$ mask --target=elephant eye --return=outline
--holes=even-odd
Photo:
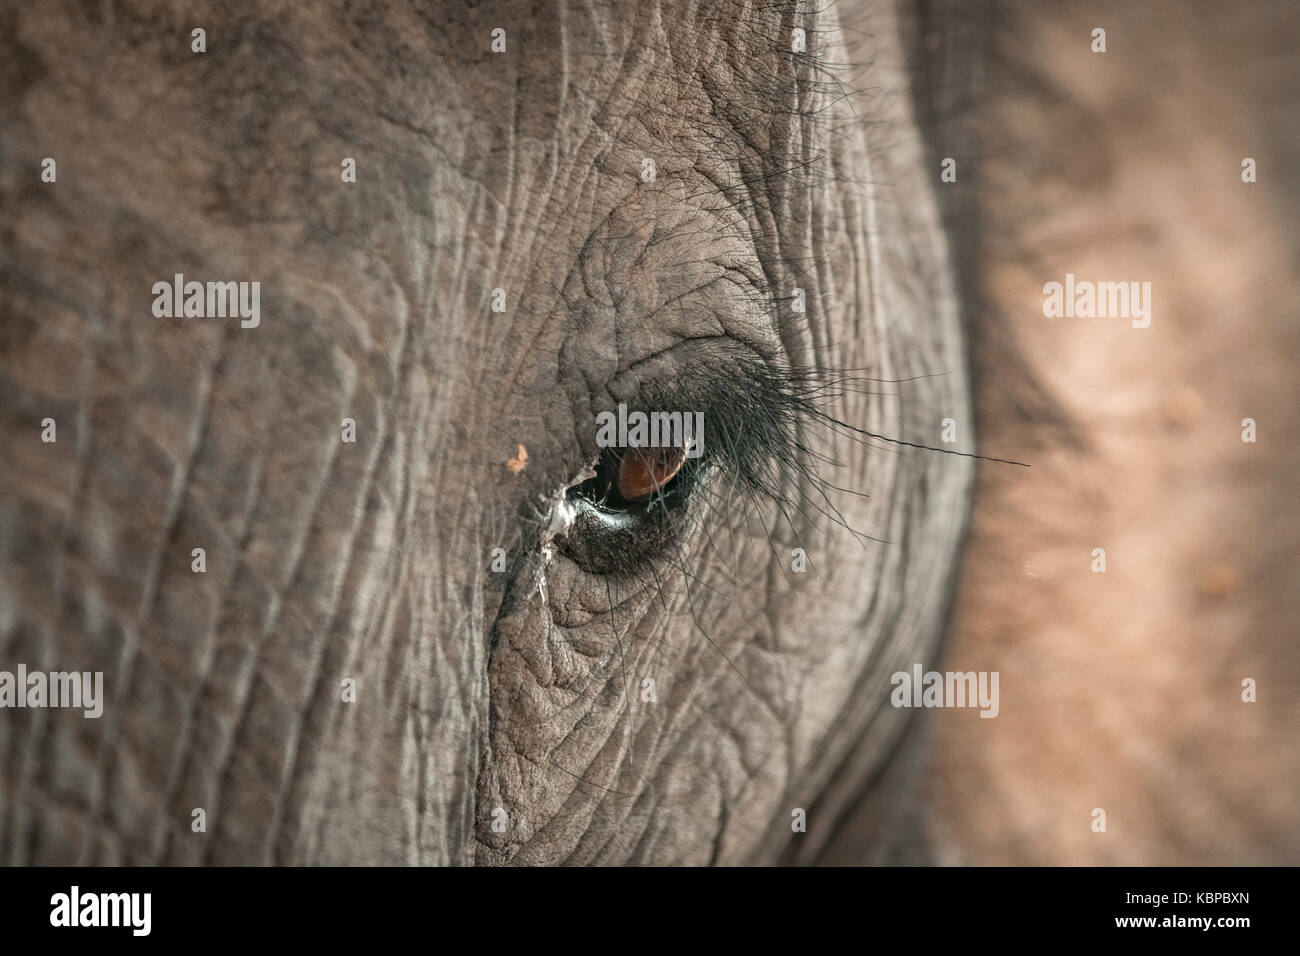
[[[689,458],[680,447],[655,447],[628,449],[604,449],[593,477],[566,492],[575,514],[572,526],[557,543],[582,569],[601,574],[632,573],[672,547],[681,515],[704,458]]]
[[[621,451],[607,450],[597,465],[597,475],[576,489],[576,494],[603,508],[613,511],[627,510],[649,503],[655,494],[667,495],[688,459],[682,449],[671,447],[637,448]]]
[[[616,492],[624,499],[631,502],[644,501],[670,483],[680,471],[686,460],[685,453],[678,448],[662,448],[653,450],[635,449],[625,454],[619,463],[613,484]]]

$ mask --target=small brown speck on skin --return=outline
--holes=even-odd
[[[518,474],[526,467],[528,459],[526,447],[522,444],[518,444],[517,449],[517,455],[509,459],[506,463],[506,467],[513,473]]]

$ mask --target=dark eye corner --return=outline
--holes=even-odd
[[[667,446],[643,448],[606,448],[595,466],[595,476],[568,490],[569,501],[582,500],[609,514],[648,514],[679,505],[684,501],[691,480],[697,475],[701,459],[687,456],[681,448]]]
[[[702,475],[708,456],[686,457],[679,448],[606,449],[602,453],[592,478],[567,490],[566,498],[574,508],[574,521],[556,544],[583,569],[597,574],[632,574],[676,547],[690,493]]]

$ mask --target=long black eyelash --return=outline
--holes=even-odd
[[[1028,467],[1024,463],[944,449],[870,432],[837,418],[827,410],[846,395],[868,393],[893,396],[896,392],[874,390],[899,383],[850,373],[820,382],[786,367],[775,366],[740,348],[695,368],[668,388],[643,388],[640,404],[655,409],[705,410],[705,456],[689,462],[680,475],[639,509],[652,518],[602,537],[598,529],[578,527],[575,532],[596,539],[583,545],[591,568],[607,573],[632,576],[669,554],[708,510],[737,507],[752,515],[770,507],[798,542],[824,519],[843,528],[864,544],[882,540],[851,526],[833,502],[833,494],[862,495],[860,491],[834,484],[822,472],[838,463],[812,448],[815,432],[824,428],[856,443],[907,447]],[[707,498],[685,508],[701,489]],[[765,528],[770,548],[775,529]],[[718,481],[704,480],[712,472]]]
[[[799,513],[806,524],[810,511],[820,513],[848,529],[849,525],[833,506],[818,473],[825,459],[806,445],[802,437],[816,424],[834,424],[818,407],[833,396],[822,386],[803,385],[787,370],[775,368],[748,352],[741,355],[723,355],[677,379],[670,388],[643,388],[639,404],[651,409],[705,411],[704,457],[688,460],[683,472],[646,504],[651,518],[610,534],[581,517],[567,538],[570,551],[588,568],[618,575],[634,574],[666,556],[685,535],[686,523],[697,521],[701,510],[670,506],[686,504],[694,491],[711,483],[703,480],[711,472],[727,483],[727,493],[714,492],[705,508],[725,505],[753,509],[764,501],[773,503],[788,524],[795,525],[790,513]],[[591,498],[599,483],[576,490]],[[818,490],[810,496],[803,491],[810,487]]]

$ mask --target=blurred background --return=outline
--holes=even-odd
[[[918,734],[928,742],[928,763],[908,825],[935,862],[982,864],[1300,864],[1300,268],[1300,5],[1293,1],[1048,3],[1009,0],[983,4],[983,41],[971,54],[964,91],[943,102],[937,81],[930,89],[935,116],[938,149],[975,145],[964,198],[945,197],[959,223],[971,318],[981,452],[1032,463],[1029,470],[981,462],[969,544],[942,670],[998,670],[1002,713],[992,721],[968,711],[932,711]],[[1084,280],[1152,282],[1152,325],[1135,330],[1126,319],[1044,318],[1042,286],[1069,272]],[[1256,703],[1242,702],[1242,679],[1258,683]],[[1245,157],[1256,160],[1257,183],[1241,181]],[[1106,573],[1092,572],[1094,547],[1106,549]],[[1106,53],[1092,52],[1092,30],[1106,30]],[[1257,422],[1257,442],[1242,442],[1244,418]],[[1093,808],[1106,811],[1106,832],[1092,831]],[[938,43],[921,22],[918,42]]]
[[[1030,469],[980,461],[968,543],[940,671],[999,671],[1001,714],[982,720],[973,709],[923,710],[894,762],[820,852],[819,862],[997,865],[1300,865],[1300,226],[1300,4],[1292,0],[1171,0],[1064,2],[1045,0],[921,0],[902,4],[916,100],[937,175],[942,157],[958,159],[958,182],[938,186],[965,290],[981,454],[1031,463]],[[1126,318],[1044,318],[1044,283],[1063,282],[1068,271],[1081,280],[1152,283],[1151,327],[1136,330]],[[1245,678],[1256,681],[1256,703],[1241,700]],[[1241,181],[1246,157],[1255,160],[1257,182]],[[1241,441],[1246,417],[1256,421],[1256,442]],[[1092,52],[1096,28],[1105,30],[1106,52]],[[1096,548],[1105,549],[1106,573],[1093,572]],[[1097,808],[1105,811],[1105,832],[1092,829]]]

